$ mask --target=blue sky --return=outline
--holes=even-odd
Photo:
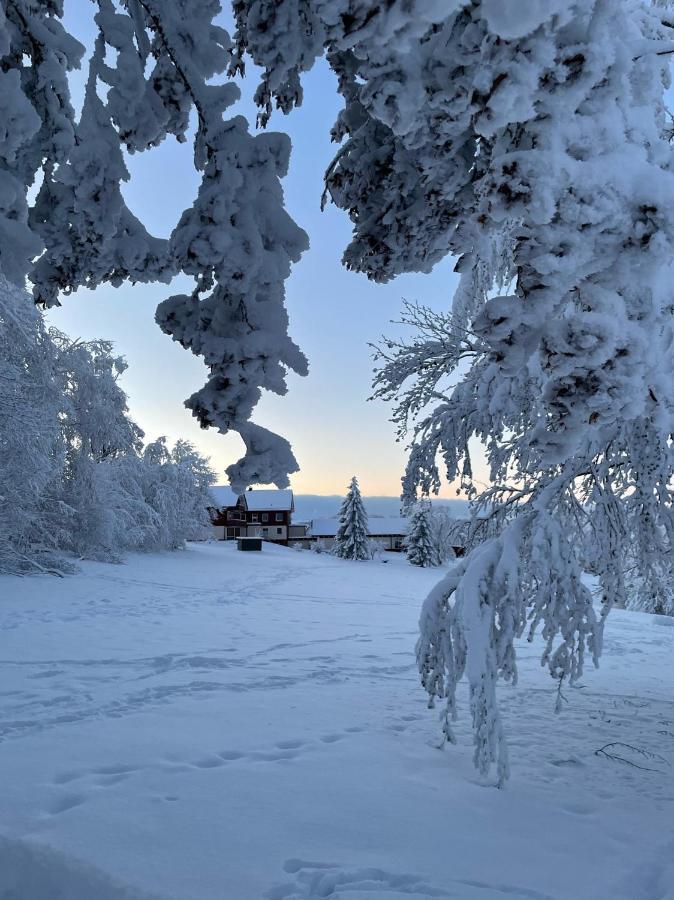
[[[320,212],[323,174],[335,151],[328,134],[341,103],[332,74],[323,62],[304,78],[304,105],[287,117],[276,112],[268,128],[289,132],[293,146],[290,171],[283,183],[289,212],[308,233],[311,244],[286,285],[292,335],[310,359],[309,378],[289,377],[289,393],[284,397],[264,396],[255,413],[255,421],[288,437],[302,469],[291,481],[295,490],[304,493],[342,493],[352,474],[357,474],[365,494],[398,495],[405,458],[404,448],[395,442],[395,430],[388,420],[391,411],[384,403],[368,402],[373,365],[368,344],[384,333],[401,333],[388,322],[398,316],[403,299],[418,300],[438,309],[448,308],[456,281],[451,260],[444,261],[430,275],[408,274],[386,285],[375,285],[364,276],[347,272],[339,262],[350,235],[349,218],[334,206]],[[109,338],[130,363],[123,379],[132,414],[150,439],[164,433],[171,440],[180,437],[191,439],[211,460],[221,481],[225,467],[242,455],[239,437],[201,430],[181,403],[206,379],[203,363],[171,340],[153,323],[156,304],[181,287],[179,278],[171,285],[102,287],[93,292],[81,290],[48,315],[52,323],[72,336]],[[132,178],[124,190],[127,203],[153,233],[167,237],[184,207],[190,205],[198,187],[198,175],[193,171],[190,145],[180,145],[171,138],[155,149],[127,160]],[[89,44],[93,35],[92,6],[88,0],[67,0],[67,25],[80,40]],[[244,97],[231,112],[245,114],[254,127],[255,111],[250,99],[256,80],[250,75],[241,85]],[[75,98],[80,90],[84,72],[74,82]],[[447,486],[442,495],[456,496]],[[191,283],[183,278],[183,289]]]

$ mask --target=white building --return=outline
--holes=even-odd
[[[399,551],[403,549],[403,543],[408,527],[408,520],[403,517],[398,516],[394,517],[368,517],[368,535],[373,542],[377,544],[384,550]],[[314,519],[309,524],[308,538],[313,542],[320,541],[328,550],[332,547],[339,524],[338,518],[329,518],[325,519]]]

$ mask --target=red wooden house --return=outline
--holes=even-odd
[[[292,526],[292,514],[294,510],[293,492],[289,490],[255,490],[251,489],[238,496],[228,486],[217,486],[210,489],[214,502],[209,511],[215,532],[215,537],[220,540],[233,540],[240,537],[260,537],[264,540],[285,544],[289,541],[304,534],[304,526]]]

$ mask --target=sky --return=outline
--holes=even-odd
[[[449,308],[456,281],[451,258],[440,263],[431,274],[408,274],[385,285],[372,284],[364,275],[347,272],[340,260],[352,232],[347,215],[332,205],[320,212],[324,172],[336,150],[328,135],[341,104],[334,77],[323,61],[304,77],[304,104],[288,116],[275,112],[268,129],[288,132],[293,144],[289,173],[283,183],[288,211],[309,236],[310,248],[294,268],[286,287],[291,335],[309,358],[310,374],[304,379],[289,373],[287,394],[283,397],[265,393],[254,413],[254,421],[285,436],[291,442],[301,470],[290,479],[297,493],[343,494],[352,475],[357,474],[364,494],[398,496],[406,457],[404,445],[396,442],[390,407],[379,401],[370,401],[373,362],[369,345],[384,334],[401,336],[404,332],[389,322],[398,318],[404,299],[418,301],[439,310]],[[131,414],[151,440],[164,434],[172,441],[180,437],[191,440],[211,461],[220,483],[225,482],[224,469],[242,455],[243,446],[238,436],[202,430],[183,406],[183,400],[203,385],[207,372],[201,361],[161,332],[154,321],[155,308],[166,296],[189,288],[192,282],[181,276],[168,285],[103,286],[92,292],[83,289],[64,299],[62,307],[48,313],[50,322],[73,337],[110,339],[129,364],[121,383],[128,395]],[[132,177],[123,190],[128,205],[152,233],[167,238],[183,209],[191,204],[200,180],[192,165],[191,145],[168,139],[158,148],[126,159]],[[90,0],[66,0],[66,26],[87,46],[94,35]],[[250,99],[257,82],[251,66],[242,87],[242,100],[228,112],[245,115],[255,130],[255,108]],[[85,72],[72,80],[75,102],[81,94]],[[454,488],[446,484],[440,495],[456,497]]]

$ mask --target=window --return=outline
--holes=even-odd
[[[275,515],[275,521],[278,522],[282,522],[283,520],[283,513],[278,511]]]
[[[267,537],[269,532],[269,529],[265,527],[261,529],[262,535],[262,536]]]
[[[261,518],[262,522],[267,522],[269,521],[269,517],[268,513],[262,513]]]
[[[283,533],[283,529],[277,527],[276,530],[277,535],[282,535]]]
[[[251,521],[256,523],[257,522],[259,521],[259,517],[257,513],[253,513],[252,515],[251,513]]]

